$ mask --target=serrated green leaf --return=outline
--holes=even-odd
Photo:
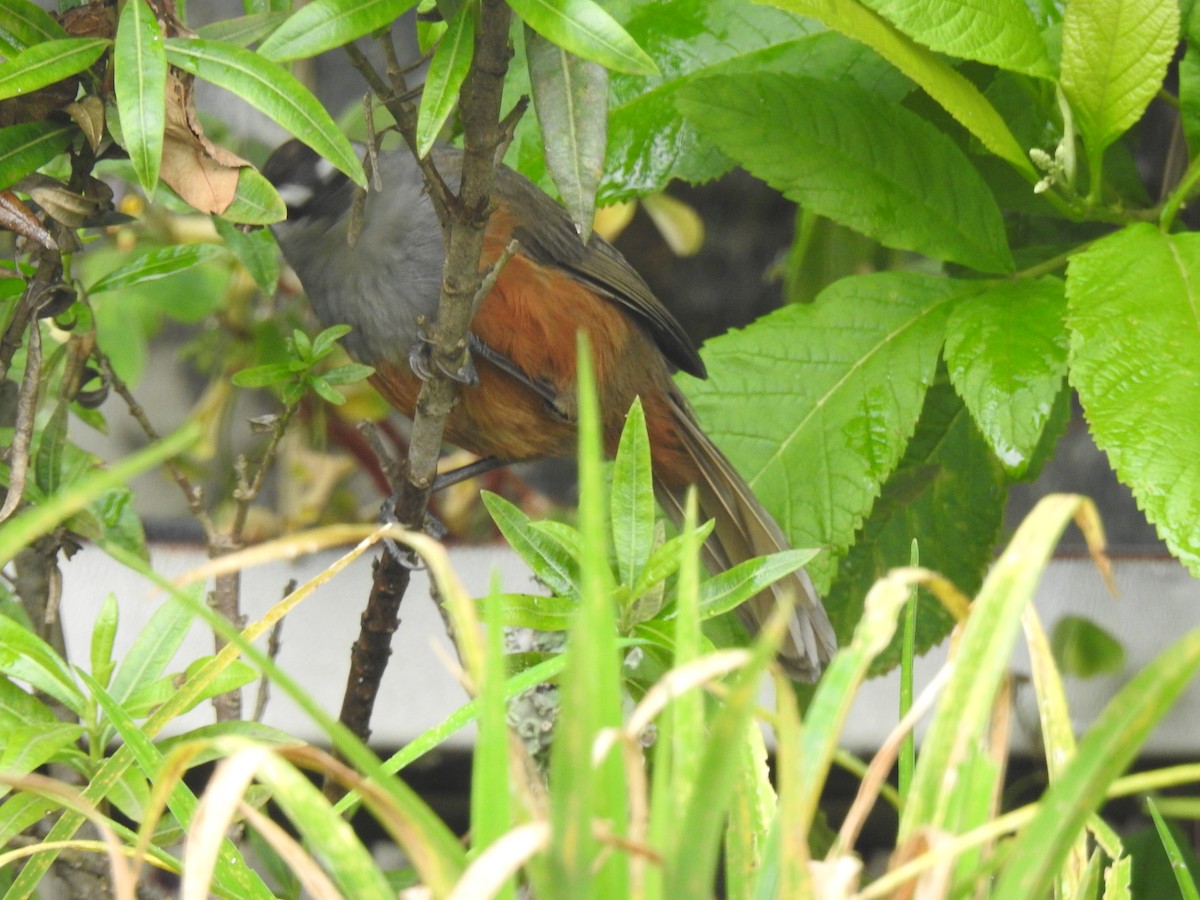
[[[638,582],[649,558],[654,551],[655,507],[650,449],[644,412],[639,398],[635,398],[625,421],[612,470],[611,483],[611,508],[612,536],[620,582],[631,588]]]
[[[120,14],[113,56],[116,103],[120,117],[122,138],[137,177],[144,190],[151,193],[157,185],[163,150],[166,107],[167,64],[162,32],[155,15],[145,0],[127,0]]]
[[[1161,0],[1070,0],[1063,21],[1061,84],[1071,106],[1078,127],[1093,158],[1137,121],[1160,88],[1178,40],[1180,22],[1178,4]]]
[[[47,12],[29,0],[0,0],[0,37],[17,51],[39,43],[66,38],[67,34],[59,23]]]
[[[1200,369],[1200,322],[1196,315],[1196,285],[1200,280],[1200,236],[1193,234],[1167,235],[1148,225],[1133,225],[1100,241],[1072,259],[1067,272],[1068,324],[1071,330],[1070,379],[1082,402],[1095,441],[1171,550],[1196,575],[1200,575],[1200,473],[1195,464],[1193,448],[1200,445],[1200,418],[1184,411],[1200,409],[1200,385],[1194,376]]]
[[[350,144],[321,104],[298,80],[260,55],[239,47],[210,41],[173,38],[167,40],[167,55],[170,63],[236,95],[298,138],[361,186],[366,184],[362,167]],[[312,9],[317,3],[304,8]]]
[[[111,42],[104,38],[65,38],[36,44],[23,51],[17,56],[0,64],[0,100],[31,92],[62,80],[91,66],[108,47]]]
[[[430,62],[421,98],[417,126],[417,153],[424,158],[438,139],[446,122],[457,104],[459,91],[467,74],[473,57],[475,26],[475,9],[465,5],[457,16],[449,21]]]
[[[938,103],[989,150],[1027,175],[1036,174],[1022,147],[1015,139],[1004,121],[979,90],[932,51],[916,43],[874,12],[852,0],[837,3],[830,0],[762,0],[804,16],[811,16],[846,35],[869,46],[919,85]]]
[[[289,17],[289,13],[284,11],[266,11],[210,23],[197,29],[198,36],[204,40],[217,41],[243,47],[260,40],[272,32]]]
[[[51,160],[65,149],[76,129],[74,125],[46,121],[26,123],[0,129],[0,188],[6,188]]]
[[[985,0],[981,2],[963,2],[956,0],[863,0],[864,4],[895,24],[905,34],[935,51],[1042,78],[1052,78],[1054,73],[1041,33],[1027,4],[1022,0]]]
[[[796,547],[829,547],[807,567],[820,591],[829,586],[836,560],[850,544],[884,483],[901,458],[916,423],[928,385],[932,382],[943,338],[945,317],[958,300],[977,291],[979,285],[907,273],[883,273],[842,280],[824,291],[812,305],[788,307],[758,321],[754,328],[721,336],[706,343],[707,382],[677,376],[705,429],[748,481]]]
[[[590,60],[612,70],[638,75],[658,75],[659,71],[655,63],[621,25],[592,0],[509,0],[513,11],[531,28],[553,43],[583,59]]]
[[[88,288],[88,293],[95,294],[159,279],[185,271],[223,254],[224,248],[216,244],[185,244],[144,251],[130,262],[105,275]]]
[[[1001,463],[1015,479],[1023,475],[1040,440],[1066,373],[1068,340],[1064,319],[1066,303],[1063,281],[1053,278],[996,283],[974,298],[957,306],[948,321],[945,356],[952,382]]]
[[[44,692],[62,703],[75,714],[82,716],[84,709],[84,698],[74,681],[69,667],[47,643],[25,628],[6,616],[0,616],[0,673],[28,683],[37,690]]]
[[[286,206],[269,181],[256,170],[244,166],[239,172],[238,183],[234,199],[221,215],[222,219],[231,222],[249,225],[268,225],[286,219]]]
[[[534,105],[544,148],[547,168],[578,231],[581,241],[586,242],[591,234],[598,186],[603,172],[607,138],[608,72],[600,65],[572,54],[533,31],[527,29],[524,42]]]
[[[986,184],[952,141],[918,116],[850,84],[833,83],[769,73],[701,80],[680,91],[676,101],[681,111],[741,165],[811,211],[832,218],[890,246],[962,263],[987,272],[1009,272],[1013,265],[1000,212]]]
[[[967,410],[943,372],[929,389],[913,437],[848,553],[838,566],[837,580],[824,599],[840,643],[849,639],[863,613],[863,600],[874,583],[892,569],[909,564],[914,537],[919,543],[921,564],[946,576],[963,591],[973,595],[992,561],[1007,498],[1004,472],[973,423]],[[935,599],[923,597],[919,605],[914,647],[921,654],[944,639],[954,625],[953,619]],[[896,635],[872,663],[875,674],[888,670],[899,664],[902,635]]]
[[[315,0],[294,12],[259,48],[259,53],[267,59],[278,62],[310,57],[340,46],[388,25],[416,4],[416,0]]]

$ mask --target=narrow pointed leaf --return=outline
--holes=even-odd
[[[643,75],[653,75],[659,73],[655,63],[619,23],[593,0],[512,0],[509,4],[520,18],[533,29],[553,43],[582,58],[591,60],[611,70]]]
[[[29,0],[0,0],[0,38],[18,51],[38,43],[66,38],[67,34],[59,23],[47,12]]]
[[[265,58],[278,62],[309,57],[343,45],[388,25],[416,4],[416,0],[316,0],[295,11],[261,46],[259,51]]]
[[[475,16],[472,6],[465,6],[455,18],[449,22],[430,63],[422,93],[417,126],[417,153],[423,157],[429,153],[457,104],[459,92],[470,66],[473,56],[475,29]]]
[[[67,38],[36,44],[21,52],[18,56],[0,64],[0,100],[31,92],[62,80],[87,68],[108,48],[110,41],[104,38]]]
[[[301,83],[279,66],[274,65],[262,56],[242,48],[211,41],[172,38],[167,41],[167,55],[170,63],[236,95],[301,140],[358,184],[366,186],[362,167],[350,144],[321,104]]]
[[[650,450],[644,414],[639,397],[635,399],[624,426],[612,472],[612,516],[613,538],[619,576],[622,583],[631,587],[636,584],[654,548],[655,506],[650,461]]]
[[[576,225],[581,241],[586,241],[591,234],[596,202],[596,194],[603,171],[607,140],[608,73],[601,65],[574,55],[527,28],[525,44],[534,104],[545,150],[547,167],[563,202]]]
[[[114,79],[123,140],[139,182],[147,192],[153,191],[157,184],[164,139],[167,66],[161,29],[153,12],[145,0],[128,0],[121,12],[114,51]]]
[[[216,244],[185,244],[145,251],[135,259],[104,276],[89,288],[89,293],[94,294],[163,278],[187,270],[225,253],[224,248]]]
[[[76,129],[74,125],[57,122],[43,121],[25,123],[0,129],[0,188],[8,187],[51,160],[65,149]]]

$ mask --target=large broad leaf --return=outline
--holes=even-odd
[[[1040,441],[1066,373],[1068,340],[1064,319],[1066,304],[1063,283],[1056,278],[1000,282],[955,309],[947,325],[946,357],[952,381],[999,460],[1014,477],[1023,476]]]
[[[724,173],[733,163],[679,115],[674,103],[675,92],[694,78],[748,71],[794,72],[854,81],[898,100],[911,84],[868,48],[835,34],[815,33],[819,26],[777,10],[733,0],[630,0],[614,10],[632,36],[653,53],[662,75],[652,78],[613,73],[610,88],[608,152],[600,195],[602,203],[658,191],[674,178],[700,183]],[[508,160],[544,187],[554,190],[545,173],[540,133],[528,115],[520,125]],[[521,65],[512,68],[506,87],[511,101],[530,90]],[[514,34],[519,53],[522,33],[519,28]]]
[[[762,0],[804,16],[812,16],[830,27],[872,48],[917,83],[952,116],[990,151],[1031,177],[1035,172],[1022,147],[1013,136],[1006,123],[974,84],[929,49],[920,45],[871,10],[852,0]]]
[[[864,4],[895,24],[904,33],[936,51],[1043,78],[1053,78],[1053,69],[1041,33],[1025,0],[976,0],[970,3],[959,0],[864,0]]]
[[[317,0],[301,7],[261,44],[259,52],[269,60],[284,61],[313,56],[340,46],[388,25],[415,4],[416,0]]]
[[[916,425],[927,387],[932,382],[949,310],[959,298],[979,290],[974,284],[907,273],[889,273],[844,279],[823,292],[813,305],[787,307],[757,322],[753,328],[724,335],[707,343],[705,357],[711,378],[705,382],[679,376],[703,425],[749,482],[796,547],[827,547],[807,568],[820,590],[829,586],[838,557],[844,553],[902,455]]]
[[[1200,446],[1200,318],[1196,291],[1200,280],[1200,234],[1166,235],[1150,225],[1135,225],[1102,240],[1071,260],[1067,279],[1068,323],[1071,329],[1070,380],[1079,395],[1097,445],[1106,452],[1120,480],[1130,486],[1136,500],[1173,553],[1200,576],[1200,472],[1195,449]]]
[[[1061,74],[1061,84],[1073,110],[1077,124],[1094,157],[1137,121],[1160,88],[1178,39],[1179,29],[1179,10],[1176,3],[1162,0],[1074,0],[1067,5],[1063,26]]]
[[[912,250],[992,272],[1011,270],[1012,264],[999,209],[982,179],[953,141],[921,118],[854,85],[771,73],[758,73],[699,81],[680,91],[676,102],[685,115],[741,165],[811,211],[832,218],[891,247]]]
[[[44,10],[29,0],[0,0],[0,41],[7,45],[5,55],[14,56],[21,50],[40,42],[66,38],[67,34],[58,23]]]
[[[838,577],[825,601],[840,642],[848,639],[862,615],[863,600],[874,583],[891,569],[910,564],[913,539],[918,542],[921,564],[942,574],[970,596],[978,590],[986,567],[991,562],[1002,521],[1006,494],[1004,473],[944,374],[929,390],[914,436],[854,544],[839,567]],[[916,649],[919,654],[941,641],[954,623],[941,604],[923,595],[917,622]],[[892,668],[900,662],[900,633],[873,663],[876,672]],[[975,302],[969,298],[958,308]]]

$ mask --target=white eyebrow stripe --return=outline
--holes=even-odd
[[[311,187],[293,182],[287,182],[276,186],[276,190],[287,206],[297,208],[304,206],[313,196],[314,192]]]

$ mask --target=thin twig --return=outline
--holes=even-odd
[[[8,491],[3,504],[0,508],[0,522],[6,520],[17,508],[24,494],[41,381],[42,345],[40,326],[35,313],[29,331],[28,346],[25,368],[18,396],[13,438],[9,450],[9,480]]]

